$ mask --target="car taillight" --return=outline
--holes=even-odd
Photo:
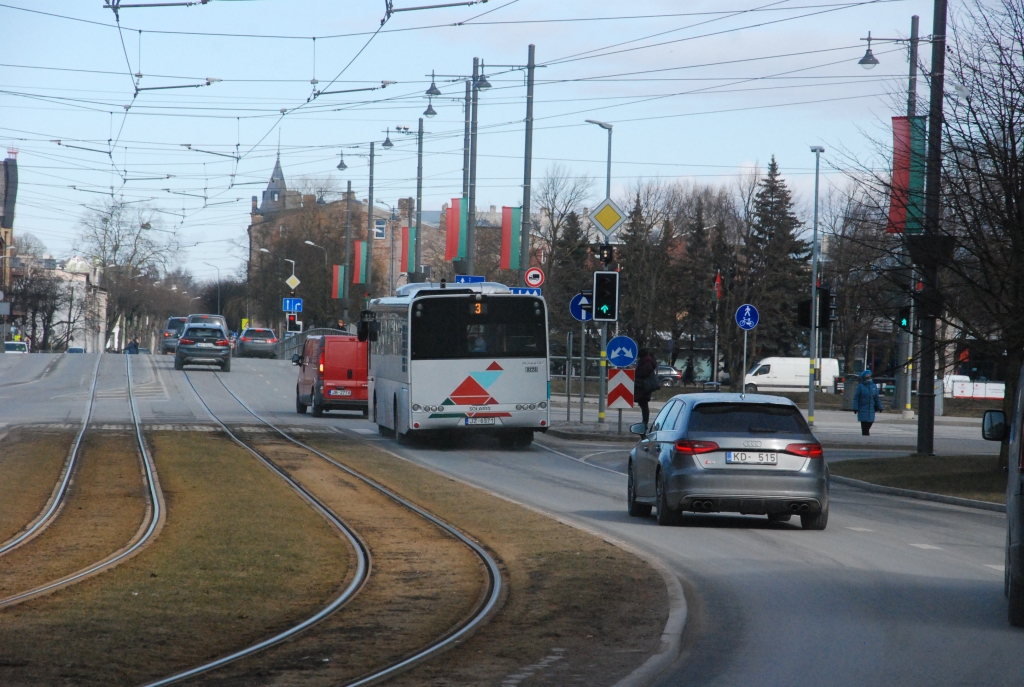
[[[169,332],[165,331],[163,335],[166,338],[170,336]]]
[[[277,342],[277,338],[270,338],[266,340],[269,343],[275,343]]]
[[[240,340],[245,342],[249,342],[252,341],[252,338],[242,336],[244,337],[240,337]]]
[[[179,344],[190,345],[194,344],[195,342],[194,340],[190,339],[180,338],[179,340]]]
[[[324,369],[325,354],[324,351],[321,351],[319,359],[319,372],[323,373]]]
[[[217,346],[230,346],[231,344],[229,340],[225,339],[223,340],[219,340],[214,344]]]
[[[686,455],[696,455],[715,451],[720,449],[718,443],[707,441],[681,440],[676,442],[675,447],[676,451]]]
[[[823,458],[823,450],[821,445],[816,443],[802,443],[786,445],[785,452],[808,458],[815,459]]]

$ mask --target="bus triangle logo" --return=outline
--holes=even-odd
[[[468,377],[449,395],[449,400],[455,405],[485,405],[491,403],[496,403],[484,387],[472,377]]]
[[[488,371],[503,371],[503,368],[495,361],[494,361],[485,369]]]

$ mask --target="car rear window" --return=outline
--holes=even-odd
[[[185,319],[173,319],[168,321],[167,326],[167,330],[180,333],[185,327]]]
[[[696,406],[691,412],[688,425],[688,432],[699,433],[782,434],[810,434],[809,427],[798,409],[792,406],[769,404],[735,403],[704,403]]]
[[[224,335],[220,328],[209,327],[191,327],[186,331],[186,336],[194,338],[210,338],[223,339]]]
[[[247,336],[272,337],[274,336],[273,330],[267,329],[247,329],[243,334],[243,336]]]

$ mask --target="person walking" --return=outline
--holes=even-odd
[[[646,426],[649,422],[650,411],[649,404],[653,391],[659,387],[656,374],[657,363],[647,348],[643,348],[638,351],[637,367],[635,371],[634,400],[641,409],[642,415],[642,421]]]
[[[883,409],[877,386],[873,381],[871,370],[865,370],[860,376],[860,382],[854,393],[853,408],[860,422],[863,436],[869,436],[870,429],[875,420],[875,412]]]

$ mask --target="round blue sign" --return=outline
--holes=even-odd
[[[759,321],[759,314],[756,308],[752,305],[748,304],[743,304],[737,310],[735,316],[735,321],[740,328],[747,331],[754,329],[757,325]]]
[[[629,336],[615,336],[608,344],[606,350],[606,354],[609,361],[614,367],[621,368],[627,367],[636,361],[638,353],[638,346]]]
[[[578,321],[584,322],[593,320],[592,311],[588,310],[583,310],[582,305],[585,304],[591,304],[581,292],[572,298],[569,305],[571,315]]]

